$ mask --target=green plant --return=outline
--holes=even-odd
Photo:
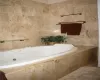
[[[52,36],[42,37],[41,40],[43,43],[48,44],[51,42],[57,43],[61,43],[66,42],[66,37],[64,36],[59,35],[57,36]]]
[[[41,42],[47,44],[49,43],[47,42],[49,42],[47,37],[43,37],[42,39],[41,37]]]
[[[57,35],[59,36],[55,36],[55,39],[57,43],[60,43],[65,42],[66,38],[67,37],[63,36]]]
[[[55,42],[55,36],[48,36],[48,41],[51,42]]]

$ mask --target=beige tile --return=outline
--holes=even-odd
[[[99,75],[100,69],[100,68],[94,67],[85,67],[81,68],[75,71],[68,75],[67,75],[60,79],[58,80],[99,80],[100,78],[100,73]]]
[[[78,47],[78,50],[74,52],[58,57],[43,61],[36,63],[34,63],[32,64],[19,67],[15,67],[7,69],[4,69],[0,70],[5,72],[8,79],[9,80],[14,80],[12,79],[16,78],[16,80],[56,80],[66,75],[83,66],[85,66],[97,60],[97,52],[96,54],[97,48],[92,47],[88,47],[84,46],[86,47]],[[93,58],[94,57],[96,58]]]

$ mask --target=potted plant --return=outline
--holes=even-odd
[[[55,36],[55,42],[57,43],[61,43],[66,42],[66,37],[65,36],[57,35],[59,36]]]
[[[66,42],[66,37],[64,36],[59,35],[57,36],[50,36],[42,37],[41,39],[42,43],[45,43],[47,45],[58,43],[62,43]]]
[[[49,40],[48,41],[48,37],[42,37],[41,40],[42,43],[48,44]]]

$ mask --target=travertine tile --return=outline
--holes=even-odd
[[[79,68],[87,65],[97,60],[97,48],[91,47],[86,47],[86,46],[84,47],[80,46],[82,47],[78,47],[78,50],[72,53],[71,53],[61,56],[47,60],[36,63],[34,63],[32,64],[19,67],[15,67],[7,69],[4,69],[0,70],[5,72],[8,79],[9,80],[14,80],[12,79],[16,78],[16,80],[56,80],[70,73]]]
[[[58,79],[65,75],[66,73],[67,75],[70,71],[69,70],[70,65],[69,67],[69,55],[68,57],[62,58],[55,61],[55,67],[57,79]]]
[[[60,79],[58,80],[100,80],[100,73],[99,75],[100,71],[100,68],[94,67],[84,67],[82,68],[81,68],[71,73],[72,74],[67,75]]]
[[[33,75],[32,79],[35,80],[56,80],[56,76],[55,73],[56,75],[55,70],[55,65],[54,61],[48,61],[50,62],[43,63],[39,65],[36,65],[34,69],[34,71],[32,75]]]
[[[10,31],[11,35],[10,36],[14,35],[16,33],[17,36],[14,37],[18,38],[22,38],[19,36],[25,37],[27,36],[33,40],[33,42],[28,41],[29,45],[28,46],[32,46],[41,45],[41,41],[40,41],[41,36],[50,35],[58,35],[62,33],[58,32],[60,33],[56,33],[53,31],[58,30],[60,31],[60,24],[59,26],[57,25],[56,24],[62,21],[76,21],[83,20],[87,21],[85,25],[84,24],[81,31],[81,35],[76,38],[74,36],[70,38],[69,36],[67,40],[67,44],[68,43],[80,45],[84,45],[89,46],[94,45],[92,46],[97,46],[98,42],[97,39],[98,41],[97,17],[97,0],[67,0],[63,2],[52,4],[47,4],[36,2],[32,0],[0,0],[0,28],[2,37],[7,36],[9,35],[4,36],[6,35],[3,34],[9,34]],[[82,15],[73,16],[69,16],[62,18],[59,16],[62,15],[72,14],[75,13],[82,13]],[[23,45],[23,46],[19,46],[19,48],[23,47],[27,47]],[[3,30],[8,32],[4,33],[2,32]],[[16,42],[13,42],[14,46],[16,45]],[[9,37],[10,40],[13,38]],[[37,32],[35,31],[38,30]],[[87,32],[88,30],[88,34]],[[19,41],[18,43],[20,43]],[[23,42],[21,43],[23,44]],[[27,43],[25,44],[27,45]],[[12,45],[12,42],[11,43]]]
[[[79,37],[76,39],[74,35],[72,38],[68,37],[67,42],[68,43],[80,45],[92,46],[91,45],[97,46],[98,42],[98,31],[94,29],[96,28],[97,30],[98,25],[95,25],[95,21],[96,23],[98,22],[97,17],[97,0],[91,0],[93,1],[87,0],[68,0],[60,3],[57,3],[49,5],[49,12],[47,17],[49,17],[50,15],[50,17],[46,24],[44,22],[44,26],[42,27],[48,27],[46,26],[50,27],[49,30],[55,29],[54,28],[55,24],[59,23],[60,22],[68,22],[72,21],[70,22],[79,21],[87,21],[85,22],[87,23],[83,24],[81,32],[82,35],[76,37]],[[75,13],[82,13],[82,15],[75,15],[71,16],[61,17],[59,16],[62,15],[72,14]],[[89,31],[89,32],[87,35],[87,31]],[[89,33],[90,36],[88,36]],[[87,25],[90,24],[92,25]],[[86,28],[89,27],[88,29]],[[45,33],[47,32],[43,32]],[[42,34],[44,35],[46,34]],[[94,38],[95,36],[95,40]],[[52,15],[54,16],[51,16]],[[58,21],[59,20],[61,21]]]

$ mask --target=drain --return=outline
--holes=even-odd
[[[13,61],[16,61],[16,58],[13,58]]]

